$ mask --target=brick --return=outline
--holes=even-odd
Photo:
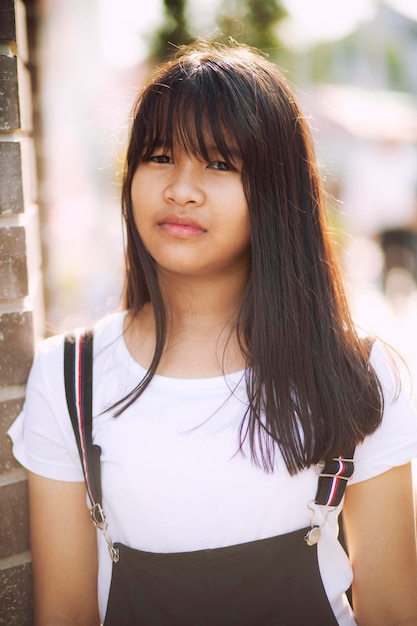
[[[20,114],[17,71],[17,56],[0,55],[0,130],[4,130],[8,131],[20,128]]]
[[[14,482],[0,486],[0,559],[29,550],[30,542],[29,538],[28,497],[27,480],[19,482]]]
[[[25,241],[25,230],[22,226],[2,227],[0,221],[0,257],[15,254],[19,255],[25,253],[26,246]]]
[[[33,336],[32,313],[28,312],[19,312],[3,313],[0,317],[0,385],[25,384],[28,376],[33,357]]]
[[[0,571],[0,626],[33,626],[33,609],[31,563],[24,563],[16,567],[12,567]]]
[[[14,254],[4,258],[0,257],[0,300],[7,300],[19,298],[26,296],[28,293],[28,285],[26,259],[25,255],[19,256]]]
[[[25,229],[22,227],[13,227],[1,228],[0,222],[0,300],[8,300],[20,298],[28,295],[28,284]]]
[[[1,0],[0,5],[0,41],[16,41],[16,25],[14,7],[14,0]]]
[[[22,177],[22,161],[21,146],[19,142],[8,142],[4,141],[0,143],[0,215],[14,214],[23,212],[24,208],[24,203]]]
[[[22,398],[15,398],[1,402],[0,403],[0,473],[8,472],[12,470],[20,467],[19,464],[13,456],[12,451],[12,445],[7,433],[6,435],[8,429],[22,410],[24,399]]]

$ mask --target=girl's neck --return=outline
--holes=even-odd
[[[199,378],[216,376],[245,368],[245,360],[238,344],[236,331],[237,317],[246,281],[229,278],[215,284],[200,277],[192,280],[174,279],[163,276],[160,283],[166,305],[167,323],[167,334],[164,352],[158,370],[158,374],[181,378]],[[155,348],[156,333],[153,308],[149,302],[142,310],[133,322],[126,338],[129,348],[136,360],[146,367],[150,364]]]
[[[189,333],[214,330],[226,327],[230,328],[235,327],[237,316],[247,281],[247,273],[241,272],[226,274],[220,279],[217,275],[214,281],[211,277],[203,276],[189,277],[167,275],[166,273],[160,275],[159,283],[165,302],[168,326],[174,332],[180,331]]]

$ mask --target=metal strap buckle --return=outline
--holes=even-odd
[[[93,522],[95,526],[100,528],[102,525],[107,524],[105,516],[102,508],[100,504],[96,503],[90,508],[90,512]]]
[[[90,509],[90,513],[94,524],[103,534],[103,536],[107,544],[111,560],[115,563],[118,562],[120,557],[118,548],[115,548],[108,530],[108,523],[101,506],[99,503],[95,503]]]
[[[345,480],[348,481],[350,480],[350,476],[339,475],[324,473],[319,473],[319,476],[323,478],[336,478],[336,477],[341,480]]]
[[[333,477],[336,475],[334,474],[323,473],[325,466],[329,463],[323,462],[325,461],[321,461],[316,464],[315,469],[317,475],[324,477]],[[338,462],[343,461],[343,462],[348,464],[350,467],[350,464],[354,464],[354,459],[350,458],[342,457],[334,457],[331,461]],[[347,480],[350,478],[342,475],[338,475],[338,478],[346,478]]]

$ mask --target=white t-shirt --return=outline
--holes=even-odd
[[[122,337],[124,312],[109,315],[96,326],[94,344],[93,439],[102,449],[103,506],[113,541],[138,549],[155,552],[177,552],[221,547],[270,537],[309,526],[312,520],[310,505],[316,494],[317,476],[314,466],[290,477],[279,453],[274,473],[268,474],[251,462],[248,448],[245,455],[238,453],[238,429],[245,407],[244,372],[208,379],[177,379],[155,376],[146,392],[117,419],[103,411],[137,385],[146,372],[131,356]],[[29,378],[24,409],[9,431],[14,443],[14,456],[30,471],[49,478],[66,481],[83,481],[83,476],[65,398],[63,370],[63,336],[55,336],[40,344]],[[385,411],[382,426],[355,450],[355,473],[350,483],[366,480],[417,456],[417,418],[408,396],[403,392],[395,399],[393,380],[381,348],[374,346],[371,357],[385,391]],[[337,540],[337,512],[326,513],[322,507],[315,507],[314,523],[325,524],[318,545],[319,565],[325,589],[339,624],[353,626],[355,622],[344,593],[351,583],[352,571],[347,557]],[[99,602],[101,618],[105,615],[111,576],[111,563],[104,540],[99,536]]]

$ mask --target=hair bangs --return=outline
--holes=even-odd
[[[143,94],[136,117],[136,131],[140,154],[139,161],[147,160],[157,149],[174,155],[178,151],[208,162],[219,157],[235,166],[242,159],[240,146],[237,137],[237,129],[233,133],[233,115],[225,106],[213,82],[209,80],[207,85],[202,86],[200,81],[194,81],[181,76],[166,83],[154,83]]]

